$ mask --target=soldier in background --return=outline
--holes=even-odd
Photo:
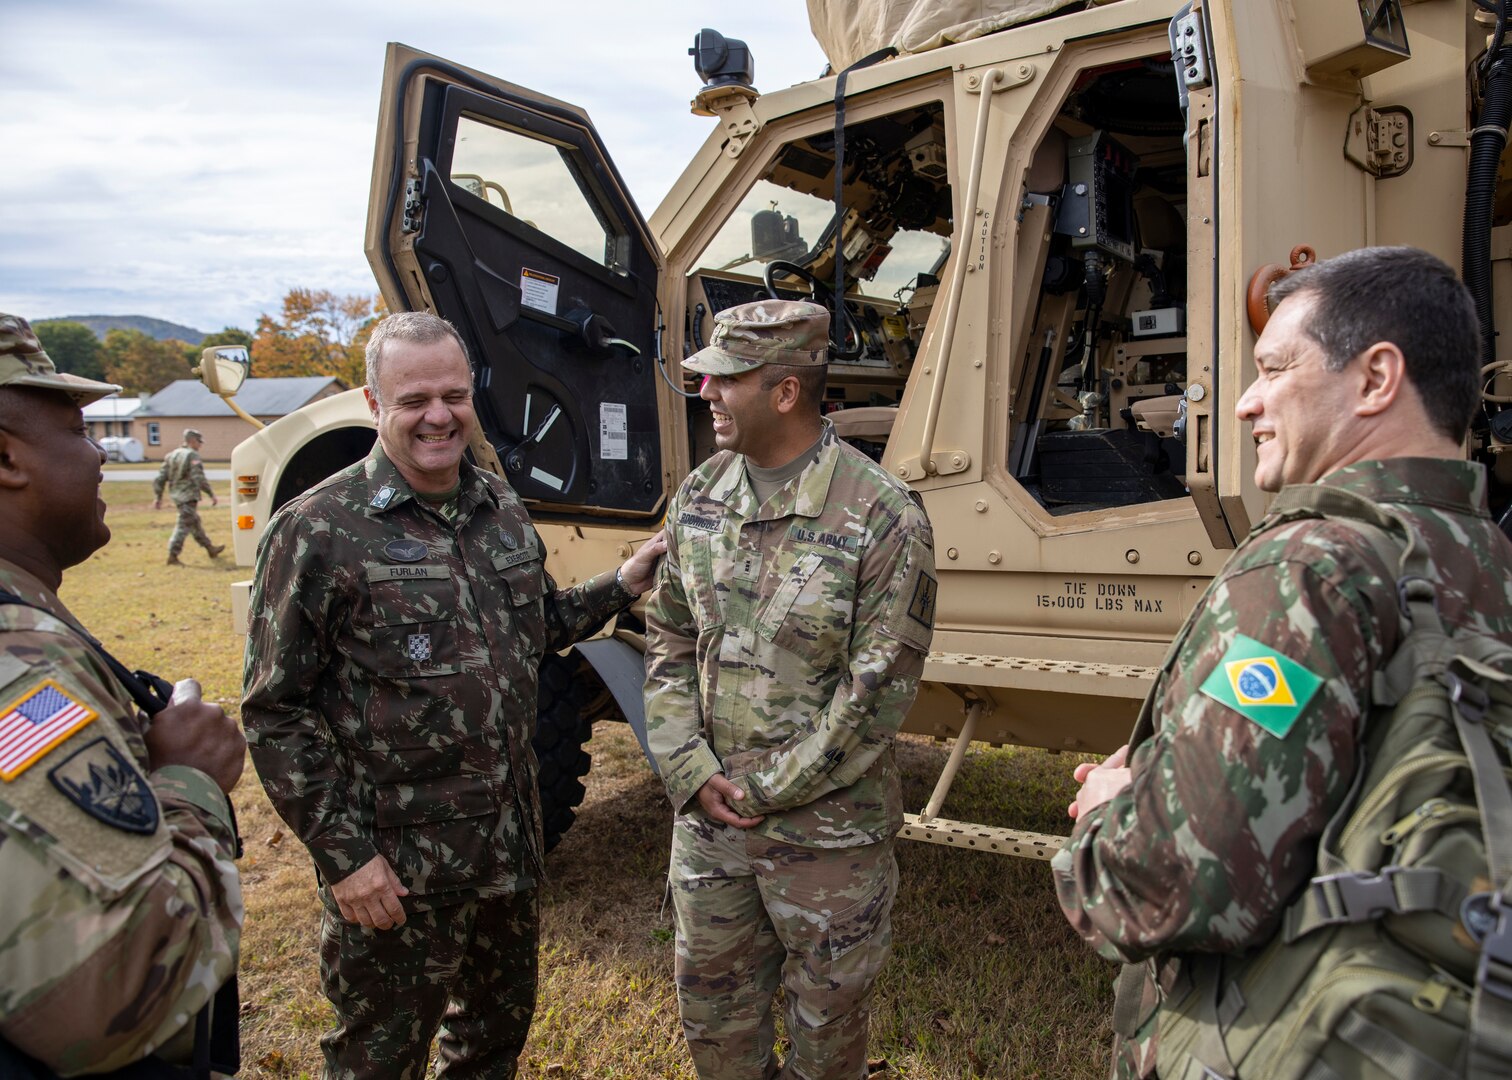
[[[668,560],[648,609],[646,713],[649,742],[676,812],[670,870],[677,925],[676,980],[684,1033],[702,1080],[757,1080],[778,1075],[770,1006],[781,977],[792,1052],[781,1077],[854,1080],[866,1074],[867,1027],[873,984],[889,953],[897,872],[892,845],[903,820],[893,742],[916,693],[932,634],[936,582],[930,525],[906,487],[840,438],[821,414],[828,355],[829,313],[816,304],[765,300],[720,312],[710,344],[682,365],[707,376],[700,395],[710,404],[718,453],[690,475],[670,505]]]
[[[380,322],[367,344],[367,399],[379,432],[372,454],[293,500],[272,519],[260,549],[251,604],[243,712],[255,764],[274,807],[311,852],[323,907],[320,977],[339,1024],[322,1039],[327,1077],[420,1080],[439,1024],[441,1069],[449,1075],[512,1078],[535,1004],[537,887],[544,874],[542,823],[532,742],[540,657],[586,637],[648,587],[663,544],[659,534],[615,570],[559,591],[544,568],[545,549],[523,506],[503,480],[462,461],[476,427],[472,371],[457,330],[433,314],[400,312]]]
[[[1263,521],[1233,554],[1182,629],[1154,686],[1131,743],[1097,766],[1078,765],[1074,834],[1052,863],[1061,906],[1074,928],[1104,956],[1130,963],[1149,960],[1143,982],[1120,980],[1114,1069],[1118,1077],[1156,1076],[1156,1035],[1163,1004],[1176,1005],[1184,954],[1245,954],[1278,934],[1282,914],[1314,872],[1320,835],[1355,778],[1363,704],[1370,702],[1373,673],[1395,652],[1402,634],[1396,575],[1359,530],[1321,518]],[[1236,405],[1237,418],[1252,425],[1257,447],[1256,486],[1273,493],[1288,485],[1315,485],[1363,496],[1408,520],[1429,553],[1440,614],[1447,628],[1470,627],[1512,643],[1512,548],[1488,515],[1486,470],[1463,459],[1462,442],[1479,397],[1478,332],[1472,299],[1447,265],[1415,248],[1375,248],[1351,252],[1296,273],[1271,288],[1275,309],[1254,349],[1257,377]],[[1272,673],[1274,704],[1242,697],[1235,672],[1251,670],[1246,660]]]
[[[64,569],[84,561],[110,539],[99,490],[105,454],[88,435],[79,406],[120,388],[58,373],[25,320],[0,314],[0,608],[0,883],[0,1077],[100,1074],[148,1059],[133,1076],[166,1076],[165,1062],[188,1062],[194,1045],[196,1016],[235,969],[242,912],[229,793],[243,769],[246,742],[222,709],[193,700],[163,708],[148,726],[113,663],[57,596]]]
[[[179,556],[187,538],[192,536],[213,559],[224,551],[224,545],[213,545],[206,533],[196,510],[201,492],[210,496],[212,507],[218,503],[214,490],[206,479],[199,451],[203,444],[203,436],[197,429],[188,428],[184,431],[182,445],[167,455],[153,484],[155,497],[154,509],[160,509],[165,488],[177,509],[177,521],[169,542],[167,565],[182,565]]]

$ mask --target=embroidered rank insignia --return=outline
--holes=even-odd
[[[49,772],[49,778],[56,788],[88,814],[110,826],[134,833],[151,834],[156,830],[159,819],[159,809],[152,789],[136,767],[103,735],[72,754]]]
[[[419,662],[431,659],[432,649],[431,635],[427,633],[407,635],[407,655],[410,660]]]
[[[396,562],[408,563],[417,562],[426,557],[428,550],[427,546],[420,540],[408,538],[402,538],[388,543],[383,550],[386,557]]]
[[[1262,643],[1243,635],[1237,635],[1232,645],[1200,688],[1201,692],[1238,712],[1271,734],[1284,738],[1321,686],[1323,680],[1310,670]]]
[[[390,486],[385,485],[374,495],[370,502],[371,507],[381,510],[386,508],[392,500],[396,493],[395,489]]]
[[[52,680],[43,680],[0,712],[0,780],[12,781],[53,748],[96,718],[97,713],[72,698]]]

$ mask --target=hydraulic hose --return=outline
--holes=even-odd
[[[1462,247],[1462,275],[1475,303],[1482,338],[1480,362],[1484,365],[1495,361],[1495,320],[1492,296],[1491,237],[1499,161],[1507,141],[1509,123],[1512,119],[1512,48],[1503,46],[1489,64],[1480,114],[1471,135]]]

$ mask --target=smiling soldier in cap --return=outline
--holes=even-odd
[[[242,912],[229,793],[244,767],[245,741],[234,721],[187,690],[147,723],[141,712],[140,683],[108,657],[57,596],[64,569],[83,562],[111,538],[99,492],[104,452],[89,436],[79,407],[120,388],[57,372],[25,319],[0,314],[0,878],[6,894],[0,909],[0,1077],[104,1074],[130,1066],[132,1077],[203,1076],[167,1064],[188,1061],[195,1044],[196,1017],[234,971]],[[233,1071],[235,1063],[217,1056],[215,1068]]]
[[[199,452],[203,445],[203,435],[195,428],[185,428],[183,435],[183,444],[167,455],[154,482],[154,509],[160,509],[165,488],[177,508],[178,518],[169,543],[167,565],[182,565],[179,556],[187,538],[192,536],[213,559],[224,551],[224,545],[213,545],[206,533],[196,510],[200,493],[209,494],[212,506],[217,505],[218,500],[205,475]]]
[[[701,1079],[748,1080],[778,1076],[770,1005],[781,979],[792,1051],[781,1077],[856,1080],[866,1074],[866,1033],[872,987],[891,946],[890,912],[898,881],[892,842],[903,822],[893,740],[915,696],[932,634],[936,582],[930,525],[905,486],[840,439],[821,412],[828,358],[828,312],[811,302],[761,301],[720,312],[710,345],[684,362],[684,368],[707,375],[700,396],[709,403],[718,453],[689,476],[668,508],[669,550],[648,612],[646,715],[649,741],[676,813],[670,871],[677,923],[676,978],[684,1033]]]

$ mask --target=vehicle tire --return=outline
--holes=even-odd
[[[575,651],[564,656],[548,653],[540,664],[536,730],[532,742],[538,762],[538,785],[541,802],[546,850],[551,851],[571,825],[586,792],[582,780],[589,772],[591,760],[583,745],[591,737],[593,722],[602,710],[602,699],[610,696],[591,666]]]

